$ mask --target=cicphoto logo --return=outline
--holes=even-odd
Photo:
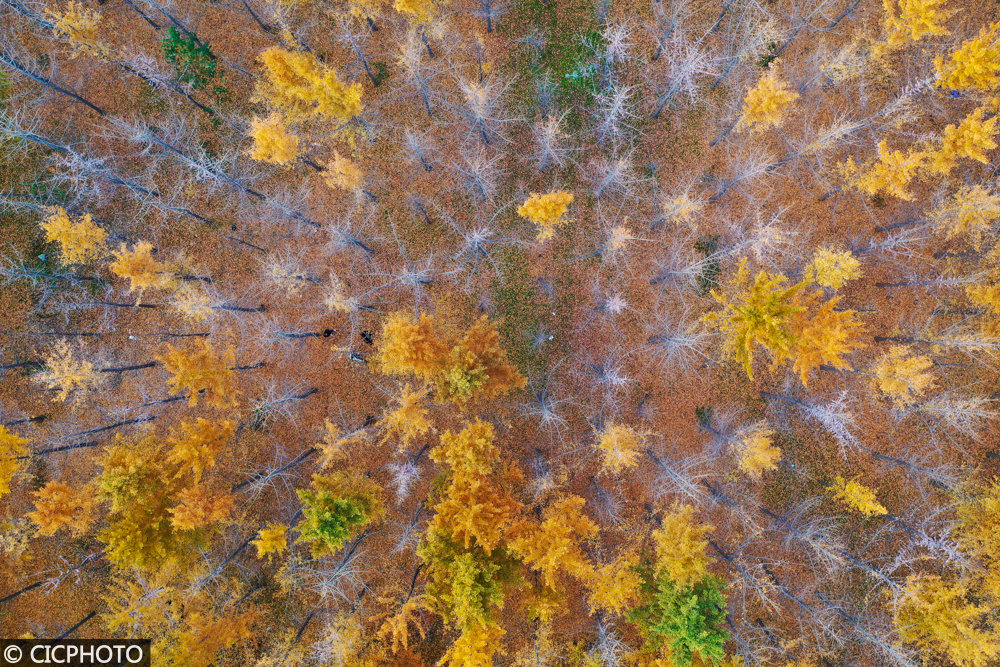
[[[71,667],[150,667],[150,640],[46,640],[42,639],[26,640],[2,639],[2,645],[0,667],[21,667],[31,665],[51,665]]]

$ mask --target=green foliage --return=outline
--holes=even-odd
[[[492,609],[502,607],[505,597],[504,591],[516,578],[516,559],[503,547],[495,549],[488,555],[479,547],[466,548],[442,532],[431,528],[416,551],[426,567],[428,579],[426,593],[434,611],[450,622],[463,629],[478,624],[486,624],[492,619]]]
[[[375,61],[372,66],[376,86],[380,85],[392,76],[388,68],[387,64],[383,61]]]
[[[380,516],[383,508],[378,496],[379,486],[370,480],[353,478],[344,473],[336,473],[329,476],[314,475],[312,489],[298,489],[297,493],[303,504],[303,520],[298,527],[300,535],[297,542],[310,543],[313,556],[317,558],[327,553],[334,553],[342,547],[345,541],[353,537],[363,528]]]
[[[638,625],[646,640],[645,648],[656,652],[665,642],[670,650],[673,663],[680,667],[690,666],[696,657],[705,662],[719,662],[725,657],[724,645],[730,634],[721,627],[727,616],[727,603],[722,580],[709,575],[696,583],[680,586],[666,578],[656,579],[651,567],[647,565],[640,570],[643,581],[640,590],[643,602],[628,614],[630,620]]]
[[[776,42],[772,41],[767,43],[765,52],[760,55],[757,62],[758,66],[764,69],[768,69],[773,61],[777,59],[776,51],[778,46]]]
[[[696,278],[699,296],[707,296],[711,290],[718,286],[718,279],[721,274],[721,266],[717,259],[712,256],[718,251],[718,245],[719,235],[715,234],[707,237],[704,237],[695,242],[694,246],[695,250],[703,254],[706,260],[703,266],[702,270]]]
[[[695,410],[696,420],[699,426],[706,429],[710,427],[713,415],[713,406],[698,406]]]
[[[135,442],[129,442],[120,436],[102,460],[103,470],[97,481],[98,494],[110,505],[107,528],[98,537],[107,544],[106,556],[116,567],[127,568],[154,569],[179,552],[187,541],[172,529],[169,510],[175,503],[175,496],[180,487],[176,467],[167,460],[163,443],[152,435],[147,435]]]
[[[194,34],[183,36],[172,25],[168,32],[168,36],[161,41],[164,56],[173,68],[178,81],[191,84],[196,90],[205,90],[214,79],[222,76],[217,71],[217,61],[208,44],[200,42]],[[220,86],[216,86],[213,92],[218,93],[226,90]]]

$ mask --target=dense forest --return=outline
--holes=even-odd
[[[978,0],[0,0],[0,637],[152,639],[153,665],[284,667],[559,665],[655,667],[1000,666],[1000,438],[996,437],[1000,343],[1000,138],[1000,4]]]

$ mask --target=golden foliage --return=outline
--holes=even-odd
[[[861,345],[856,339],[864,327],[856,318],[856,312],[852,310],[838,311],[834,309],[840,298],[836,297],[823,303],[811,318],[796,316],[792,327],[796,337],[793,369],[798,372],[803,385],[807,385],[810,371],[826,364],[838,369],[851,369],[850,364],[843,360],[842,355],[848,354]]]
[[[447,665],[451,667],[493,667],[495,654],[500,650],[499,640],[506,632],[497,625],[486,623],[479,623],[465,628],[460,636],[436,664],[440,666]]]
[[[439,6],[447,3],[447,0],[440,1],[434,0],[394,0],[394,7],[397,11],[405,15],[415,24],[419,25],[429,23],[436,13]]]
[[[101,15],[96,11],[85,8],[82,3],[70,0],[62,11],[45,8],[45,15],[54,22],[53,32],[57,35],[66,38],[74,48],[73,58],[84,52],[97,57],[106,57],[109,53],[108,48],[102,44],[98,36]]]
[[[95,519],[94,511],[97,502],[92,488],[85,486],[75,489],[57,481],[49,481],[34,494],[36,498],[35,504],[36,510],[26,515],[39,527],[39,533],[43,535],[52,535],[62,528],[68,526],[73,534],[79,535],[84,534]]]
[[[779,78],[777,70],[777,62],[774,62],[753,88],[748,91],[744,100],[740,118],[734,129],[737,133],[744,131],[759,132],[783,124],[785,113],[790,105],[801,96],[797,92],[791,90],[786,82]]]
[[[527,382],[509,363],[501,346],[496,325],[483,316],[458,340],[453,342],[442,339],[435,331],[433,318],[423,312],[418,320],[406,313],[391,314],[383,327],[377,360],[382,372],[392,374],[413,374],[436,385],[438,399],[462,404],[477,395],[490,398],[524,386]]]
[[[556,191],[546,194],[531,193],[529,197],[517,210],[518,214],[539,226],[538,241],[545,241],[554,237],[556,228],[570,222],[566,217],[570,205],[574,199],[574,195],[565,191]]]
[[[764,472],[777,468],[782,456],[781,449],[771,444],[775,432],[764,422],[760,422],[740,432],[733,445],[739,469],[756,480],[760,480]]]
[[[456,476],[489,475],[499,460],[500,449],[494,444],[495,431],[492,424],[478,420],[466,425],[458,434],[446,431],[442,434],[440,445],[431,450],[430,457],[433,461],[448,466]]]
[[[463,404],[475,395],[487,398],[494,398],[515,389],[523,388],[527,382],[509,362],[501,345],[496,323],[490,323],[485,314],[466,331],[462,338],[453,345],[442,370],[436,377],[438,400],[452,401]]]
[[[299,137],[288,132],[283,118],[280,113],[272,113],[265,119],[254,117],[251,122],[251,128],[248,134],[254,142],[249,154],[252,159],[278,165],[285,165],[295,160],[299,154]]]
[[[707,572],[708,558],[706,551],[708,544],[705,536],[714,529],[710,524],[697,524],[694,518],[695,508],[690,505],[677,504],[663,517],[660,527],[652,533],[656,556],[656,566],[659,576],[663,576],[680,585],[690,584],[701,580]]]
[[[325,468],[335,462],[341,461],[347,457],[346,446],[353,444],[361,445],[367,442],[363,432],[356,432],[348,433],[327,418],[324,423],[324,435],[322,441],[316,445],[320,449],[321,455],[319,463],[321,468]]]
[[[983,28],[976,37],[963,43],[960,48],[948,55],[947,60],[941,56],[936,57],[934,61],[938,85],[942,87],[960,90],[975,90],[986,91],[994,89],[1000,82],[1000,44],[997,33],[1000,23],[993,23]]]
[[[409,384],[405,384],[396,400],[396,407],[383,415],[378,424],[385,432],[384,436],[385,440],[398,436],[400,438],[399,447],[400,451],[405,450],[415,438],[427,433],[433,429],[431,423],[427,418],[429,411],[423,402],[428,390],[412,390]]]
[[[448,488],[446,497],[436,506],[436,513],[430,524],[432,528],[452,537],[467,548],[478,544],[488,555],[500,544],[503,534],[517,512],[520,505],[489,480],[479,475],[467,474],[455,474]]]
[[[201,337],[186,351],[167,344],[165,353],[156,357],[173,376],[168,380],[171,394],[188,391],[189,406],[196,406],[200,396],[210,405],[220,410],[237,406],[237,391],[234,386],[236,375],[231,368],[235,362],[235,352],[231,346],[220,352],[215,351],[207,339]]]
[[[953,194],[952,198],[935,209],[930,216],[935,223],[939,231],[943,232],[948,240],[959,237],[967,237],[972,246],[977,250],[982,247],[984,235],[995,221],[1000,218],[1000,196],[980,184],[971,187],[963,186]]]
[[[851,158],[841,167],[847,179],[847,187],[856,188],[869,195],[874,195],[881,192],[894,196],[906,201],[911,201],[913,197],[908,188],[913,178],[925,168],[929,153],[923,150],[911,149],[904,153],[898,150],[890,151],[887,140],[883,139],[878,146],[878,159],[857,168]]]
[[[590,591],[589,604],[592,614],[599,611],[620,614],[631,608],[638,599],[641,579],[637,571],[638,559],[635,554],[626,554],[611,562],[596,567],[587,585]]]
[[[527,565],[541,572],[544,585],[550,588],[557,588],[557,574],[564,572],[588,582],[593,570],[581,546],[582,541],[597,537],[599,527],[582,512],[586,500],[577,496],[568,496],[559,499],[545,508],[542,522],[536,527],[520,529],[521,534],[510,543],[510,548],[522,558]]]
[[[413,374],[422,379],[430,381],[438,371],[441,360],[447,352],[448,348],[447,344],[439,338],[434,330],[433,317],[423,312],[417,321],[411,315],[404,312],[397,312],[390,315],[383,325],[377,360],[383,373],[392,374]]]
[[[838,251],[828,248],[818,248],[804,271],[805,278],[817,284],[837,291],[848,281],[858,279],[861,275],[861,263],[852,255],[851,251]]]
[[[928,36],[944,36],[951,33],[941,24],[955,12],[940,8],[945,0],[899,0],[897,9],[895,0],[883,0],[885,15],[884,23],[886,36],[886,47],[893,49],[898,48],[910,41],[916,42]]]
[[[855,510],[868,517],[888,514],[888,510],[878,502],[877,497],[873,490],[857,481],[857,478],[848,481],[839,475],[834,478],[834,483],[827,487],[827,491],[831,492],[835,498],[851,509]]]
[[[944,129],[941,146],[937,150],[930,152],[927,168],[933,174],[948,174],[958,165],[958,161],[963,158],[975,160],[985,164],[990,163],[985,151],[998,147],[995,137],[1000,130],[996,125],[1000,119],[995,115],[985,121],[982,116],[996,106],[993,104],[977,108],[957,125],[949,125]]]
[[[181,490],[177,497],[179,504],[170,510],[174,527],[183,530],[190,530],[209,525],[228,518],[234,506],[234,497],[228,493],[217,493],[204,484],[199,484]]]
[[[288,526],[280,523],[272,522],[259,531],[256,539],[251,542],[256,548],[258,560],[267,556],[269,563],[276,554],[280,554],[288,549],[287,532]]]
[[[145,241],[141,241],[129,250],[123,242],[117,251],[112,251],[116,261],[110,265],[111,271],[120,277],[130,279],[130,291],[137,291],[141,294],[148,288],[167,289],[173,288],[176,284],[175,274],[165,265],[152,258],[153,245]]]
[[[979,560],[985,566],[980,570],[976,571],[975,575],[980,581],[981,594],[990,595],[995,602],[1000,603],[1000,480],[994,478],[991,482],[969,489],[958,508],[958,517],[959,523],[956,533],[958,544],[963,552]]]
[[[788,328],[792,316],[804,310],[797,297],[807,283],[802,282],[789,286],[784,285],[787,279],[782,275],[760,271],[751,283],[745,258],[740,263],[736,274],[722,292],[714,290],[710,293],[716,301],[723,305],[723,309],[707,313],[703,318],[705,322],[725,335],[725,346],[742,365],[749,378],[753,379],[753,352],[755,346],[761,346],[771,354],[776,362],[791,359],[795,338]]]
[[[1000,642],[996,633],[992,629],[982,627],[990,608],[969,602],[967,586],[960,582],[949,584],[936,575],[911,575],[908,579],[902,598],[895,612],[894,621],[896,629],[903,641],[914,644],[928,654],[941,656],[961,667],[984,667],[1000,654]]]
[[[310,53],[290,51],[280,47],[270,47],[262,52],[258,59],[264,67],[264,77],[257,82],[256,95],[276,107],[292,122],[318,117],[344,123],[361,113],[361,99],[362,89],[360,84],[345,84],[339,77],[336,71],[323,65]]]
[[[640,434],[629,426],[608,421],[603,427],[598,434],[597,450],[602,454],[602,471],[616,475],[625,469],[635,467],[643,445]]]
[[[65,401],[73,390],[78,389],[86,390],[98,388],[103,382],[102,376],[95,371],[92,363],[74,358],[73,352],[66,340],[58,340],[43,358],[45,366],[43,370],[35,375],[33,379],[51,390],[58,390],[52,399],[55,403]]]
[[[331,161],[325,165],[325,169],[322,173],[323,180],[332,188],[344,190],[359,195],[362,191],[365,176],[364,172],[358,164],[350,159],[335,152]]]
[[[45,232],[47,241],[59,243],[63,263],[68,265],[87,262],[101,257],[104,252],[107,232],[95,223],[89,213],[72,220],[65,209],[60,206],[45,209],[49,215],[39,224]]]
[[[187,627],[179,634],[178,643],[166,662],[174,667],[207,667],[218,663],[216,656],[224,649],[230,649],[235,643],[252,638],[251,628],[254,616],[251,612],[240,613],[230,609],[215,616],[201,612],[194,612],[185,619]]]
[[[396,653],[401,649],[409,648],[410,624],[416,628],[422,640],[426,638],[426,629],[420,614],[424,608],[424,601],[422,596],[415,596],[404,602],[396,612],[392,614],[383,622],[378,631],[378,637],[384,641],[391,640],[391,652]]]
[[[26,446],[31,439],[21,437],[11,432],[4,426],[0,424],[0,498],[10,492],[10,483],[20,470],[22,465],[19,459],[28,456],[29,452]]]
[[[179,430],[169,441],[173,446],[168,455],[168,460],[178,465],[178,475],[191,472],[195,483],[200,482],[203,472],[214,466],[216,458],[234,432],[234,423],[228,419],[215,422],[199,417],[196,422],[182,422]]]
[[[912,349],[908,346],[893,346],[879,360],[874,369],[873,386],[901,407],[915,403],[925,392],[937,386],[934,375],[928,371],[935,365],[929,357],[922,355],[911,355]]]

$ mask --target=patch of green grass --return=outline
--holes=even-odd
[[[511,360],[524,375],[536,375],[541,367],[540,352],[532,347],[529,337],[530,333],[536,331],[542,323],[538,313],[538,293],[527,269],[529,262],[525,252],[519,248],[506,248],[500,258],[501,280],[494,290],[495,304],[501,321],[499,331],[503,346]]]
[[[694,245],[695,250],[702,253],[706,259],[705,263],[700,274],[696,278],[699,295],[705,296],[718,285],[718,279],[721,274],[721,267],[717,259],[712,256],[718,251],[718,245],[719,235],[712,235],[699,239]]]
[[[391,77],[391,73],[385,61],[377,61],[372,63],[372,67],[376,86],[380,85]]]

